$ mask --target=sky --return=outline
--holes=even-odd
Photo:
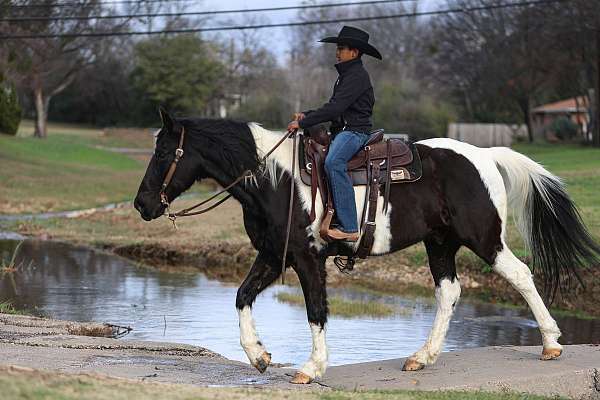
[[[197,2],[198,6],[193,8],[205,10],[216,10],[239,9],[272,7],[291,6],[299,5],[303,2],[300,0],[280,0],[276,1],[270,0],[205,0]],[[260,39],[266,46],[274,51],[279,62],[283,63],[287,58],[290,46],[290,29],[286,28],[267,28],[259,31]],[[268,19],[263,22],[270,23],[292,22],[295,18],[297,10],[290,10],[265,13],[256,13],[256,15],[266,15]],[[444,0],[417,0],[422,11],[434,9],[438,8],[444,4]],[[229,19],[234,24],[242,25],[246,23],[241,15],[232,14],[225,16],[219,16],[219,20]],[[331,3],[340,2],[360,2],[360,0],[332,0]],[[227,36],[228,32],[221,35]],[[315,47],[321,44],[315,43]],[[367,7],[369,6],[357,6],[359,7]]]

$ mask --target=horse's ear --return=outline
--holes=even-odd
[[[159,113],[162,123],[164,129],[165,127],[168,133],[173,132],[174,122],[172,118],[166,109],[161,105],[160,107],[159,105]]]

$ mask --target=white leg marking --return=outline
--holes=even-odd
[[[480,174],[482,180],[488,190],[491,199],[497,210],[502,223],[502,238],[504,249],[497,255],[494,265],[494,270],[509,281],[524,297],[532,311],[539,325],[543,340],[544,349],[563,349],[557,341],[561,333],[556,323],[549,313],[535,287],[529,268],[516,257],[506,246],[504,239],[506,230],[507,208],[509,201],[513,209],[516,209],[520,229],[526,241],[530,240],[529,228],[523,218],[524,208],[531,179],[536,184],[542,176],[560,183],[559,179],[531,160],[508,149],[500,148],[480,148],[447,138],[437,138],[417,142],[431,147],[450,149],[464,156],[471,161]],[[496,162],[504,166],[507,177],[506,183],[497,167]],[[508,197],[506,184],[509,187],[510,200]],[[539,190],[541,185],[537,184]]]
[[[544,348],[555,349],[562,349],[562,346],[557,341],[561,334],[560,330],[545,305],[535,287],[530,269],[515,256],[504,243],[504,248],[497,256],[494,265],[494,270],[503,277],[509,281],[512,285],[525,299],[532,311],[538,323],[542,336]]]
[[[388,204],[388,208],[386,213],[383,212],[383,206],[384,200],[383,196],[379,196],[377,204],[377,209],[375,222],[376,224],[376,229],[374,235],[374,242],[370,255],[384,254],[390,252],[392,235],[391,234],[390,217],[392,210],[392,203]],[[364,200],[364,197],[357,196],[357,200]],[[358,219],[362,215],[359,213]]]
[[[256,330],[252,314],[251,306],[245,306],[242,310],[238,310],[239,317],[240,337],[240,343],[252,365],[256,365],[258,361],[266,351],[265,347],[260,342]]]
[[[326,341],[326,330],[325,325],[322,329],[319,325],[310,323],[310,325],[312,336],[312,352],[310,358],[299,371],[309,376],[312,379],[323,376],[326,370],[328,363],[328,353]]]
[[[440,286],[435,288],[435,294],[437,305],[437,309],[431,332],[424,346],[409,358],[414,359],[423,364],[431,364],[436,361],[442,349],[452,315],[461,293],[460,284],[457,277],[452,283],[449,278],[445,278],[440,281]]]

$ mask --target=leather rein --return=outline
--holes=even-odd
[[[159,194],[161,203],[166,206],[166,211],[164,215],[173,223],[173,227],[177,229],[176,222],[176,218],[198,215],[208,212],[217,207],[233,196],[229,194],[208,207],[196,211],[192,211],[210,202],[220,195],[226,192],[243,180],[250,179],[254,176],[252,171],[246,170],[230,184],[207,199],[192,206],[176,212],[170,212],[170,203],[166,194],[166,190],[174,175],[178,163],[184,155],[183,147],[185,134],[185,128],[182,126],[178,147],[175,151],[175,157],[168,170],[164,180]],[[285,283],[285,268],[287,251],[288,247],[293,207],[295,184],[295,173],[297,138],[297,129],[287,133],[261,158],[260,163],[264,162],[287,138],[293,138],[293,148],[290,197],[287,224],[286,235],[281,269],[282,275],[282,283]]]
[[[211,201],[244,179],[252,177],[251,171],[247,170],[229,185],[209,198],[188,208],[172,213],[170,210],[170,203],[166,194],[166,190],[174,175],[177,165],[184,153],[183,146],[185,134],[185,129],[182,125],[182,128],[178,147],[175,151],[175,157],[170,166],[164,180],[159,194],[161,203],[167,207],[165,215],[171,220],[175,229],[177,229],[176,222],[176,218],[181,217],[199,215],[209,211],[228,200],[232,196],[230,194],[208,207],[204,209],[193,212],[191,211]]]

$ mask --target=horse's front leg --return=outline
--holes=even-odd
[[[310,358],[296,374],[290,383],[305,384],[312,382],[315,378],[321,377],[326,371],[328,360],[328,353],[326,341],[326,325],[328,313],[326,286],[325,258],[317,258],[308,254],[303,254],[295,258],[297,259],[295,269],[300,281],[304,295],[308,319],[312,335],[312,352]]]
[[[280,274],[280,269],[272,266],[273,263],[268,263],[263,254],[259,253],[252,266],[247,276],[237,292],[236,305],[239,314],[240,342],[251,364],[258,369],[261,373],[265,372],[271,361],[271,354],[266,351],[265,347],[259,339],[256,330],[252,313],[252,305],[259,293],[270,285]]]

